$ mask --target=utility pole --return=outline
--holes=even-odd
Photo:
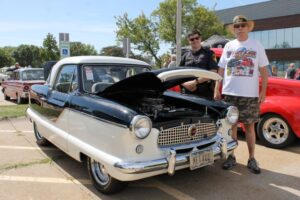
[[[179,66],[181,59],[181,38],[182,16],[182,2],[181,0],[177,0],[177,8],[176,25],[176,65]]]

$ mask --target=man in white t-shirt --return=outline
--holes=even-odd
[[[256,137],[255,132],[255,123],[257,123],[259,119],[259,104],[264,102],[266,94],[268,75],[266,67],[269,63],[264,47],[257,41],[249,38],[248,33],[254,28],[254,22],[249,20],[243,15],[234,16],[233,22],[228,28],[235,34],[236,39],[227,43],[224,48],[222,55],[218,64],[219,66],[218,74],[224,77],[223,82],[222,92],[225,101],[233,104],[238,108],[240,113],[238,121],[244,124],[246,131],[246,138],[249,154],[249,158],[247,166],[251,172],[258,174],[261,172],[257,162],[254,157]],[[234,154],[231,154],[223,165],[223,169],[230,169],[236,165],[236,160]],[[215,87],[214,98],[217,100],[221,99],[220,88],[220,83],[218,81]],[[232,126],[232,135],[233,139],[237,139],[237,124]],[[259,93],[259,75],[261,75],[262,83],[261,91]]]

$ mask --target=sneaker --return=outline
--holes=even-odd
[[[227,159],[223,164],[222,168],[226,170],[230,170],[231,169],[236,165],[236,158],[234,156],[230,155],[229,155]]]
[[[252,173],[256,174],[260,174],[261,172],[260,168],[259,167],[258,162],[253,158],[252,158],[248,160],[248,162],[247,166]]]

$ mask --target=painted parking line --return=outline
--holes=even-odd
[[[0,149],[4,149],[19,150],[60,150],[56,148],[50,148],[44,147],[40,148],[42,147],[36,147],[20,146],[0,146]]]
[[[271,184],[269,185],[285,191],[295,195],[299,197],[300,197],[300,190],[295,189],[290,187],[285,186],[281,186],[273,184]]]
[[[12,130],[0,130],[0,133],[35,133],[32,131],[26,131]]]
[[[160,181],[153,179],[152,178],[151,182],[155,188],[159,189],[168,194],[176,199],[183,200],[181,199],[188,200],[194,200],[196,199],[192,197],[187,194],[184,193],[168,185],[167,185]]]
[[[17,176],[9,176],[1,175],[0,177],[0,181],[6,181],[23,182],[27,182],[46,183],[50,183],[67,184],[90,185],[91,183],[91,181],[87,179],[74,179],[56,178],[39,177],[35,177]]]
[[[90,180],[88,179],[73,179],[57,178],[37,177],[16,176],[9,176],[1,175],[0,177],[0,181],[22,182],[35,183],[46,183],[63,184],[67,184],[86,185],[90,185],[92,184]],[[150,185],[138,185],[141,187],[154,187],[170,195],[176,199],[195,200],[195,198],[183,193],[178,190],[167,185],[159,181],[156,181],[152,182],[151,180],[152,184]]]

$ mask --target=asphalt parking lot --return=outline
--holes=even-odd
[[[281,199],[300,199],[300,141],[285,150],[278,150],[267,148],[258,144],[256,150],[257,158],[262,169],[262,175],[255,175],[249,172],[246,167],[247,157],[247,150],[243,135],[240,136],[239,147],[236,152],[237,159],[238,163],[237,167],[230,171],[225,171],[221,169],[221,161],[217,162],[213,165],[194,171],[184,170],[176,172],[174,177],[163,175],[129,183],[128,188],[118,194],[107,196],[103,195],[94,189],[91,184],[88,177],[87,171],[83,165],[75,161],[54,146],[50,146],[46,148],[41,148],[36,145],[32,129],[32,124],[24,117],[19,118],[5,119],[0,121],[0,199],[6,200],[25,199],[50,199],[73,199],[144,199],[226,199],[230,200],[239,199],[248,199],[263,200],[270,199],[274,200]]]

